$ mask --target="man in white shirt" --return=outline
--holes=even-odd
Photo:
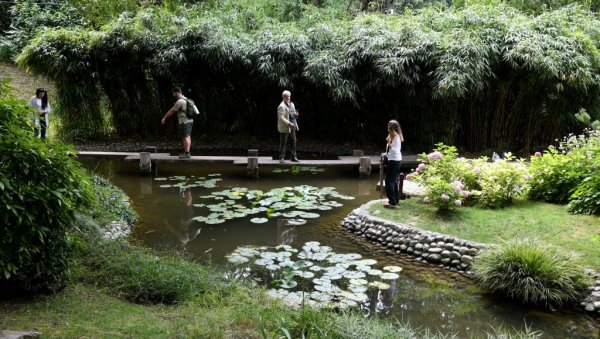
[[[285,158],[288,139],[290,140],[291,145],[290,145],[292,157],[291,162],[299,162],[296,153],[296,132],[298,129],[297,119],[299,114],[296,110],[294,105],[291,101],[291,91],[285,90],[282,94],[282,101],[278,107],[277,111],[278,121],[278,131],[280,134],[280,141],[279,154],[280,162],[283,163]]]

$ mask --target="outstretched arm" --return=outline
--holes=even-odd
[[[167,119],[177,111],[177,110],[174,105],[174,107],[169,110],[162,119],[161,122],[161,124],[165,124],[166,120]]]

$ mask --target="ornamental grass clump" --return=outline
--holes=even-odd
[[[480,286],[492,292],[526,304],[531,304],[548,308],[562,308],[568,305],[582,300],[586,292],[589,281],[582,268],[575,259],[573,254],[564,252],[555,247],[526,239],[508,241],[500,245],[494,245],[489,247],[476,258],[473,263],[473,270],[475,279]]]

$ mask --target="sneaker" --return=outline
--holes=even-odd
[[[282,163],[284,163],[284,158],[280,158],[279,162]]]
[[[179,155],[179,159],[189,159],[191,158],[191,154],[188,152],[184,152],[186,153],[183,153]]]
[[[293,162],[300,162],[298,158],[296,157],[294,157],[290,160]]]
[[[384,204],[384,208],[393,209],[397,208],[396,207],[395,205],[389,204]]]

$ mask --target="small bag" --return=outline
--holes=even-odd
[[[193,119],[198,113],[199,115],[199,111],[196,106],[193,100],[186,98],[185,97],[186,103],[186,108],[184,111],[185,114],[188,119]]]
[[[383,159],[382,163],[384,167],[387,167],[389,162],[388,158],[386,157],[388,156],[383,156]]]

